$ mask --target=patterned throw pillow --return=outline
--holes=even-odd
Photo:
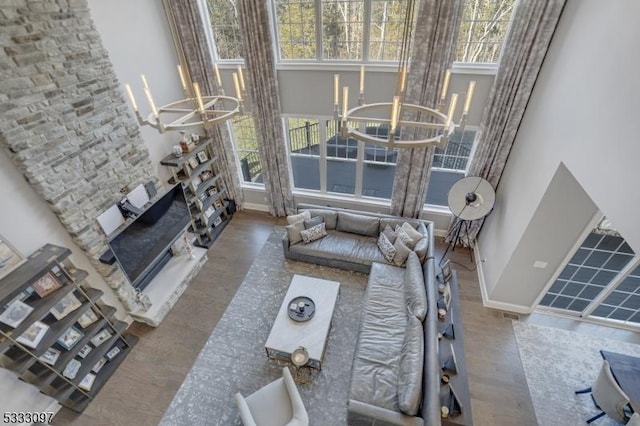
[[[391,244],[394,244],[397,236],[395,231],[388,225],[386,225],[383,230],[382,232],[387,238]]]
[[[413,250],[415,243],[411,237],[401,228],[399,227],[396,232],[397,236],[397,238],[396,243],[399,239],[400,240],[411,250]]]
[[[408,222],[404,222],[401,227],[414,242],[414,246],[424,235],[417,230],[410,224]]]
[[[312,227],[324,222],[324,220],[323,216],[316,216],[309,219],[305,219],[303,222],[304,224],[304,228],[307,229],[312,228]]]
[[[391,263],[393,260],[396,250],[392,243],[388,239],[384,233],[380,233],[377,243],[380,250],[387,261]]]
[[[325,227],[325,223],[321,223],[308,229],[307,229],[300,232],[303,242],[308,243],[317,240],[327,235],[326,229]]]
[[[403,242],[399,237],[394,244],[394,248],[397,250],[394,256],[393,261],[397,266],[403,266],[408,256],[411,251]]]
[[[306,211],[304,211],[296,215],[291,215],[286,218],[289,225],[291,225],[295,223],[295,222],[302,221],[306,219],[310,219],[311,217],[310,212]]]

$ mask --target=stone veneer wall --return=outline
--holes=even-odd
[[[97,260],[106,249],[106,239],[95,218],[121,198],[120,189],[133,187],[150,180],[159,183],[147,151],[140,137],[138,125],[130,115],[106,50],[92,21],[86,0],[0,0],[0,144],[37,193],[45,200],[77,244],[86,252],[87,256],[128,310],[136,309],[135,293],[118,267],[104,265]]]

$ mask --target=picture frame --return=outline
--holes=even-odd
[[[223,206],[222,202],[218,199],[217,198],[214,202],[214,205],[216,209],[221,209]]]
[[[35,349],[38,345],[49,329],[49,326],[39,321],[35,321],[27,330],[16,339],[16,341],[24,345]]]
[[[448,283],[451,278],[452,273],[451,269],[451,265],[449,260],[446,260],[442,266],[441,267],[441,274],[443,281],[443,282]]]
[[[32,290],[30,293],[28,290],[24,290],[7,303],[5,304],[4,309],[8,309],[10,305],[17,301],[24,302],[32,294]]]
[[[219,216],[215,218],[212,224],[213,224],[214,227],[220,225],[222,222],[222,218]]]
[[[26,258],[12,245],[0,234],[0,280],[12,272],[26,261]]]
[[[107,362],[107,360],[105,357],[101,357],[92,368],[91,371],[91,372],[95,373],[99,373],[99,372],[102,368]]]
[[[206,194],[207,192],[207,196],[211,197],[217,193],[217,190],[215,186],[211,186],[207,189]]]
[[[85,358],[91,351],[92,349],[90,345],[86,344],[80,349],[79,353],[78,351],[78,356],[82,357],[80,358]]]
[[[90,339],[91,343],[96,347],[97,347],[103,343],[111,337],[112,337],[112,335],[109,330],[105,329],[103,329],[97,334]]]
[[[71,350],[81,339],[85,335],[74,326],[70,326],[60,337],[58,337],[57,341],[61,346],[67,350]]]
[[[81,306],[83,305],[76,296],[71,292],[64,297],[59,301],[50,309],[50,313],[57,319],[55,320],[60,320]]]
[[[213,176],[212,172],[209,170],[205,170],[200,174],[200,178],[203,182],[208,180],[209,179]]]
[[[452,298],[451,293],[451,288],[449,283],[447,283],[442,294],[445,302],[447,311],[451,310],[450,309],[451,302]]]
[[[215,207],[213,206],[209,206],[203,214],[207,220],[215,213]]]
[[[77,321],[78,323],[83,329],[94,323],[94,322],[98,320],[98,317],[96,313],[91,309],[89,309],[79,317]]]
[[[54,348],[48,348],[46,352],[38,358],[42,361],[47,364],[54,366],[58,359],[61,353],[60,351]]]
[[[1,322],[14,328],[18,327],[29,315],[33,310],[34,308],[27,304],[19,300],[14,300],[0,315],[0,322]]]
[[[197,159],[199,162],[201,164],[209,160],[209,159],[205,151],[201,151],[196,154],[197,155]]]
[[[96,378],[96,375],[92,373],[88,373],[82,380],[79,384],[78,387],[86,391],[90,391],[94,382]]]
[[[106,354],[106,358],[110,361],[121,352],[121,349],[117,346],[115,346],[109,350]]]
[[[190,183],[190,188],[194,194],[197,192],[198,187],[202,182],[202,181],[199,176],[194,176],[196,177],[193,177]]]
[[[52,272],[48,272],[37,280],[37,281],[32,284],[32,288],[39,297],[43,298],[52,293],[58,289],[62,287],[62,285],[55,276]]]
[[[57,265],[51,269],[51,271],[62,285],[64,285],[70,282],[71,278],[66,272],[63,268],[61,268]]]
[[[81,362],[75,359],[72,359],[65,367],[62,374],[66,377],[72,380],[75,379],[76,376],[81,366]]]
[[[192,170],[194,170],[198,167],[200,163],[197,161],[199,160],[194,157],[192,157],[187,160],[187,161]]]

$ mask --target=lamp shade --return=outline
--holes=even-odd
[[[483,218],[491,212],[495,202],[495,191],[488,181],[480,177],[470,176],[472,177],[466,177],[456,182],[449,191],[448,196],[448,204],[451,211],[455,216],[463,220],[475,220]]]

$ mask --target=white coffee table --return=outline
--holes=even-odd
[[[332,318],[339,291],[340,284],[339,282],[298,275],[294,276],[278,312],[265,346],[268,357],[289,361],[292,352],[302,346],[306,349],[309,355],[309,361],[307,365],[312,368],[321,369]],[[316,310],[314,315],[310,320],[303,322],[294,321],[288,316],[289,303],[292,299],[301,296],[306,296],[313,300]]]

